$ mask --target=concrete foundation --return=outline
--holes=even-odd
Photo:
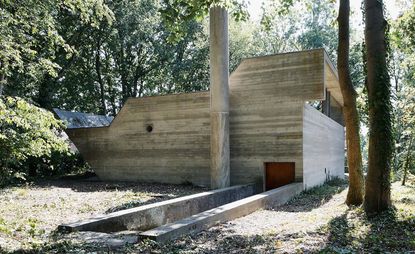
[[[246,185],[235,186],[218,190],[210,191],[187,196],[156,203],[142,206],[135,208],[128,209],[96,217],[86,220],[73,223],[60,225],[58,229],[65,232],[82,231],[113,232],[128,230],[139,231],[150,229],[185,218],[204,211],[253,195],[258,192],[258,186],[252,184]]]

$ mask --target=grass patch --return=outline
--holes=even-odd
[[[72,222],[84,219],[110,211],[115,211],[168,199],[200,192],[205,189],[189,186],[158,184],[130,183],[92,182],[68,179],[70,180],[44,180],[34,183],[0,189],[0,253],[19,251],[25,253],[61,253],[70,252],[77,253],[84,247],[89,250],[95,248],[94,244],[75,243],[71,244],[67,241],[61,241],[53,233],[59,224]],[[55,247],[58,251],[52,251]]]
[[[346,212],[345,214],[330,221],[328,225],[320,229],[318,233],[328,235],[328,242],[326,247],[319,252],[324,253],[354,253],[358,252],[369,253],[394,252],[405,252],[415,250],[415,223],[414,210],[404,210],[394,208],[379,215],[379,216],[368,219],[361,208],[356,208]]]
[[[325,226],[319,229],[318,234],[324,234],[328,236],[328,240],[325,247],[319,253],[383,253],[388,252],[397,253],[407,253],[415,250],[415,204],[414,200],[415,194],[415,187],[413,182],[407,186],[402,186],[398,181],[392,185],[392,193],[393,207],[389,210],[384,212],[376,217],[370,218],[366,216],[362,207],[355,208],[347,210],[344,214],[333,219]]]

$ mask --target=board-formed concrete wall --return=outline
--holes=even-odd
[[[198,185],[210,186],[210,141],[209,92],[194,93],[129,99],[109,127],[74,129],[67,130],[68,135],[101,179],[173,183],[191,182]],[[327,56],[323,49],[313,50],[245,59],[230,77],[230,127],[231,185],[263,181],[264,162],[295,162],[296,181],[301,182],[303,178],[303,111],[305,101],[324,100],[326,87],[338,88],[331,83],[336,78],[327,62]],[[153,131],[147,131],[150,125]]]
[[[191,182],[198,185],[210,186],[209,164],[210,149],[209,92],[196,93],[138,98],[130,98],[109,127],[97,128],[73,129],[68,130],[68,135],[101,179],[108,180],[140,181],[149,182],[179,183]],[[153,127],[151,132],[147,131],[148,126]]]
[[[309,105],[305,103],[304,108],[303,133],[303,166],[304,170],[303,181],[304,189],[306,189],[323,184],[327,180],[334,177],[343,178],[344,176],[345,150],[344,127],[332,119],[326,116]]]
[[[263,180],[265,162],[295,162],[295,173],[297,181],[301,181],[303,168],[302,151],[302,121],[304,100],[324,100],[324,50],[313,50],[270,56],[245,59],[230,77],[230,141],[231,163],[231,184],[238,184],[247,183],[254,180],[259,181]]]

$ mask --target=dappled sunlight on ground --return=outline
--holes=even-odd
[[[59,224],[72,222],[88,218],[92,216],[164,200],[199,192],[205,190],[190,186],[155,184],[121,183],[87,182],[77,181],[51,181],[19,187],[0,189],[0,247],[9,249],[26,248],[49,241],[48,236],[55,230]]]
[[[211,228],[196,234],[183,237],[175,241],[165,244],[161,244],[147,240],[142,241],[137,244],[128,244],[120,245],[115,249],[109,249],[109,244],[104,241],[98,243],[88,242],[91,237],[103,238],[103,235],[80,234],[68,235],[64,238],[58,234],[50,238],[48,243],[36,246],[31,245],[35,253],[46,253],[50,252],[59,253],[99,252],[124,253],[317,253],[361,253],[406,252],[415,250],[415,182],[411,181],[408,186],[401,186],[399,182],[392,185],[392,195],[395,208],[373,219],[367,219],[362,208],[348,208],[344,203],[347,192],[347,184],[343,182],[333,182],[300,195],[285,205],[266,210],[260,210],[249,215]],[[19,204],[35,198],[36,189],[19,188],[11,190],[3,196],[1,202],[5,202],[3,197],[15,197],[17,209],[24,209]],[[130,200],[139,191],[135,191],[123,190],[121,198],[129,197],[123,200]],[[60,214],[52,209],[50,216],[51,220],[61,220],[66,214]],[[38,202],[31,201],[32,206],[36,208],[37,203],[41,205],[45,203],[41,197]],[[15,223],[26,223],[27,219],[19,220],[15,218]],[[99,211],[103,211],[109,206],[101,206]],[[4,237],[8,233],[0,233],[0,239]],[[72,207],[74,213],[81,213]],[[62,196],[56,194],[57,201]],[[69,196],[68,203],[72,195],[69,191]],[[12,214],[8,209],[8,217]],[[139,195],[153,195],[147,193]],[[37,209],[29,207],[24,208],[29,209]],[[115,241],[111,238],[107,241]],[[124,203],[121,199],[119,204]],[[36,222],[41,225],[43,222]]]
[[[398,183],[394,183],[392,189],[395,207],[397,208],[383,214],[375,219],[368,220],[362,208],[348,208],[344,203],[347,192],[343,183],[337,186],[326,185],[301,195],[288,204],[272,210],[261,210],[242,218],[217,226],[193,236],[188,236],[167,245],[162,245],[147,242],[136,245],[133,249],[141,252],[150,251],[161,253],[172,251],[188,253],[358,253],[407,252],[415,249],[415,217],[415,205],[401,204],[400,198],[415,197],[415,190],[414,186],[401,187]]]
[[[340,193],[333,196],[326,202],[318,207],[316,207],[315,203],[320,204],[320,200],[312,202],[304,203],[304,199],[308,199],[308,197],[304,195],[301,199],[297,199],[285,206],[275,208],[275,210],[261,210],[242,218],[229,222],[229,230],[237,234],[246,235],[264,234],[271,233],[288,234],[299,233],[315,229],[325,224],[332,218],[341,214],[348,209],[344,202],[347,191],[343,189]],[[314,207],[310,210],[308,206]]]

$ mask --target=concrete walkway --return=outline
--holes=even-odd
[[[89,219],[67,224],[62,224],[57,228],[61,231],[69,232],[80,231],[115,232],[128,230],[133,231],[141,231],[150,229],[188,217],[213,208],[251,196],[257,193],[256,187],[253,183],[246,185],[240,185],[222,189],[204,192],[196,194],[173,199],[151,204],[94,217]]]
[[[208,228],[215,225],[247,215],[259,209],[265,208],[272,205],[272,206],[284,204],[302,191],[302,183],[295,183],[252,196],[233,202],[212,209],[175,222],[166,224],[162,226],[141,233],[139,238],[148,238],[160,242],[165,242],[187,234],[192,234]]]

